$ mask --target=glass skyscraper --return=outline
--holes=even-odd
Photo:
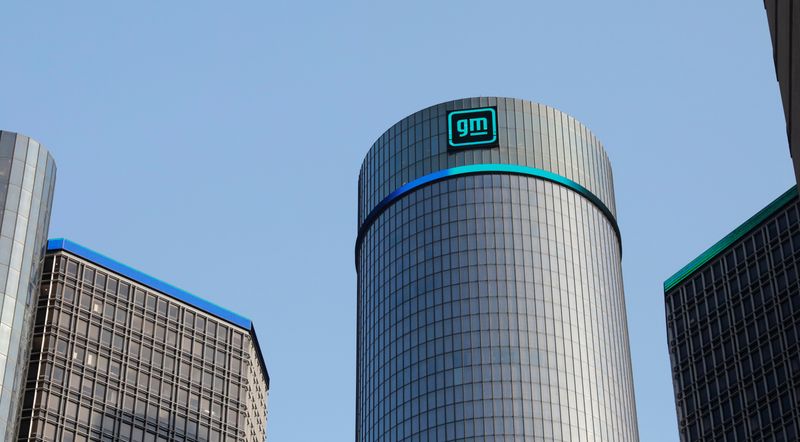
[[[357,295],[357,368],[356,441],[638,441],[638,435],[621,266],[621,240],[617,225],[611,167],[602,145],[584,125],[554,108],[523,100],[491,97],[456,100],[429,107],[406,117],[380,136],[366,155],[359,176],[358,234],[356,243]]]
[[[0,131],[0,224],[0,436],[5,440],[13,440],[20,408],[21,395],[30,346],[31,330],[50,217],[56,173],[55,162],[45,147],[27,136],[6,131]]]
[[[797,188],[793,187],[670,278],[664,284],[668,340],[681,442],[708,441],[748,442],[753,441],[800,441],[800,203]]]
[[[245,318],[68,240],[49,240],[41,284],[21,420],[17,441],[223,441],[264,442],[266,430],[269,377],[253,325]]]

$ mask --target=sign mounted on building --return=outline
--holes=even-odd
[[[496,107],[485,107],[483,108],[451,111],[447,113],[448,125],[448,147],[455,148],[494,147],[498,146],[497,128],[497,111]]]

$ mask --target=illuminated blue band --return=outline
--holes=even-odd
[[[235,325],[248,330],[252,327],[251,321],[246,318],[221,307],[213,303],[153,277],[92,250],[74,242],[60,238],[48,240],[47,248],[49,252],[60,250],[65,250],[134,281],[177,299]]]
[[[621,237],[618,225],[614,215],[608,207],[593,193],[578,183],[567,178],[549,171],[524,166],[509,164],[475,164],[441,170],[418,178],[398,188],[382,200],[367,216],[359,228],[355,251],[357,269],[361,243],[367,231],[380,214],[396,201],[414,190],[450,177],[481,174],[507,174],[520,175],[538,178],[555,183],[577,192],[587,199],[599,209],[610,222],[620,242],[621,249]]]

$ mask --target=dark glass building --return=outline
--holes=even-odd
[[[602,145],[584,125],[556,109],[524,100],[488,97],[457,100],[435,105],[408,116],[387,130],[368,151],[359,175],[359,229],[356,243],[357,293],[357,368],[356,441],[638,441],[638,436],[621,267],[621,242],[617,225],[611,167]]]
[[[0,131],[0,439],[13,440],[19,415],[32,332],[32,328],[50,218],[56,174],[56,166],[52,157],[45,147],[27,136],[6,131]]]
[[[800,121],[797,121],[800,117],[800,2],[792,0],[764,0],[773,46],[773,56],[785,114],[790,150],[798,183],[800,183]]]
[[[800,200],[795,186],[664,282],[668,339],[681,441],[800,441]]]
[[[49,241],[40,290],[18,441],[236,441],[261,442],[265,440],[269,378],[252,322],[245,318],[72,242],[60,239]]]

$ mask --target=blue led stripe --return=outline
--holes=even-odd
[[[709,262],[717,257],[735,243],[745,236],[749,234],[757,227],[787,205],[791,201],[798,196],[798,187],[795,185],[779,197],[720,240],[664,282],[664,291],[665,295],[673,288],[684,281]]]
[[[118,274],[135,282],[167,295],[234,325],[241,327],[247,330],[253,339],[253,344],[256,350],[257,356],[265,377],[267,388],[269,388],[270,378],[254,326],[250,320],[213,303],[135,269],[81,245],[63,238],[48,239],[47,246],[47,252],[65,251]]]
[[[620,242],[621,249],[621,236],[617,222],[611,210],[595,195],[585,187],[572,180],[549,171],[530,167],[510,164],[477,164],[455,167],[434,172],[416,179],[400,187],[392,192],[379,203],[375,207],[367,216],[359,228],[355,251],[357,269],[361,243],[368,229],[381,213],[393,203],[407,194],[419,188],[450,177],[467,175],[501,173],[528,176],[543,179],[563,186],[577,192],[595,205],[605,216],[610,222]]]
[[[252,322],[246,318],[221,307],[213,303],[137,270],[76,243],[62,238],[48,240],[47,247],[48,252],[63,250],[103,267],[138,283],[165,294],[247,330],[252,329]]]

